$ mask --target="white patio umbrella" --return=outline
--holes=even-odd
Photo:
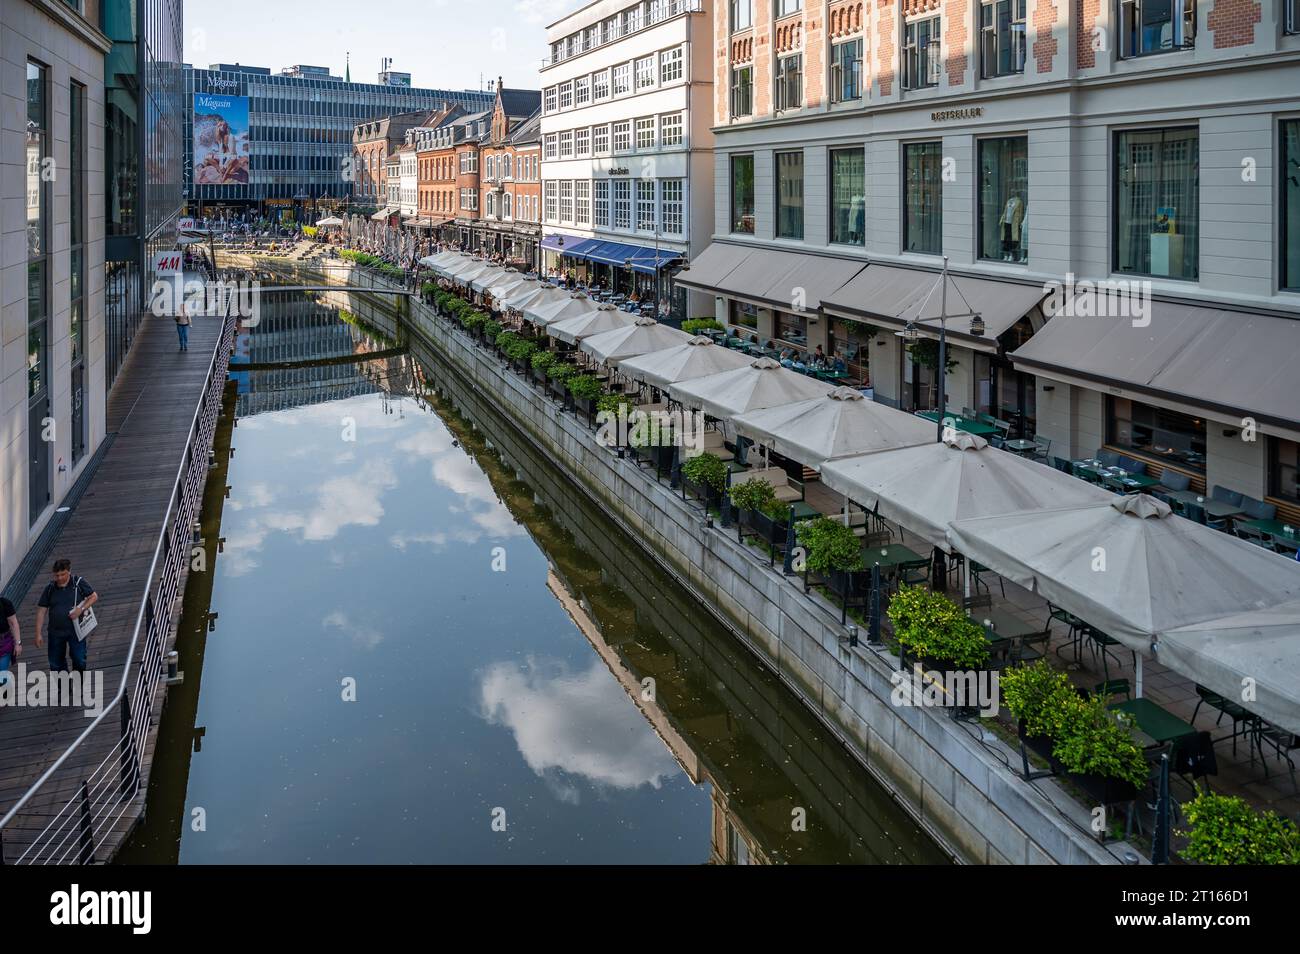
[[[822,397],[758,410],[736,417],[733,421],[736,432],[808,466],[819,469],[828,461],[933,442],[935,426],[912,415],[868,400],[856,389],[841,386]]]
[[[457,285],[468,287],[473,279],[489,271],[493,266],[483,260],[474,260],[467,265],[458,267],[452,271],[449,277]]]
[[[1147,651],[1152,641],[1168,632],[1234,614],[1276,609],[1279,605],[1300,600],[1300,563],[1174,514],[1167,504],[1147,495],[1135,494],[1084,506],[961,520],[950,526],[947,538],[954,548],[1070,612],[1136,651]]]
[[[739,351],[714,344],[712,340],[704,336],[695,336],[677,346],[623,360],[619,366],[620,373],[631,379],[663,389],[674,383],[707,376],[749,365],[753,359]]]
[[[338,227],[344,224],[343,220],[340,218],[331,216],[319,220],[315,223],[319,227]]]
[[[672,399],[716,418],[727,420],[750,411],[823,397],[832,390],[831,386],[808,376],[783,368],[779,363],[768,358],[758,358],[739,368],[670,385],[669,394]]]
[[[569,293],[535,277],[528,277],[504,296],[503,306],[514,311],[523,311],[525,307],[535,303],[539,305],[552,303],[569,297]]]
[[[501,264],[489,264],[487,268],[472,278],[469,283],[472,290],[477,293],[483,293],[492,284],[506,275],[508,270]]]
[[[465,253],[453,252],[451,257],[440,261],[434,266],[434,270],[444,278],[452,278],[457,272],[466,270],[473,266],[481,264],[481,261]]]
[[[545,328],[547,335],[574,345],[586,338],[600,333],[633,325],[637,319],[632,315],[618,310],[610,304],[597,304],[589,311],[571,316],[564,316],[562,310],[554,312],[552,320],[548,321]]]
[[[421,259],[421,265],[432,268],[436,271],[442,266],[461,260],[461,253],[452,250],[448,250]]]
[[[988,445],[981,437],[957,431],[936,444],[933,424],[906,413],[874,405],[922,426],[905,432],[914,438],[904,447],[832,461],[821,469],[823,483],[909,530],[934,545],[948,550],[947,528],[955,521],[1072,506],[1106,504],[1114,496],[1086,482]]]
[[[565,292],[559,297],[551,296],[549,301],[542,303],[536,303],[525,308],[524,313],[526,319],[536,325],[547,325],[554,322],[596,311],[597,304],[583,292],[578,292]]]
[[[593,335],[582,340],[579,347],[593,356],[600,363],[616,366],[624,359],[669,348],[689,340],[691,336],[682,331],[663,324],[651,317],[641,317],[630,326],[616,329]]]
[[[1265,609],[1249,610],[1167,631],[1158,639],[1156,656],[1172,669],[1234,701],[1241,700],[1244,687],[1251,685],[1254,699],[1241,704],[1270,723],[1300,734],[1300,600]]]
[[[500,311],[504,310],[504,300],[517,288],[527,281],[526,276],[514,269],[507,269],[504,275],[499,276],[484,288],[484,292],[492,301],[494,309]]]

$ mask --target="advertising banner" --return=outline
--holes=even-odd
[[[196,185],[224,185],[245,184],[249,183],[249,97],[196,93],[194,97],[193,129],[194,181]]]

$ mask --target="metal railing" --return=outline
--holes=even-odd
[[[210,363],[202,397],[191,421],[189,436],[156,546],[117,694],[0,821],[0,863],[4,862],[4,836],[16,819],[89,739],[103,740],[115,731],[118,737],[103,760],[81,779],[77,792],[56,811],[49,805],[50,820],[13,861],[20,864],[87,864],[109,860],[96,855],[99,848],[141,793],[142,761],[153,719],[153,702],[165,665],[168,637],[176,618],[182,573],[190,558],[216,426],[233,345],[236,316],[233,296],[222,319],[221,337]],[[138,667],[134,686],[127,690],[138,655]]]

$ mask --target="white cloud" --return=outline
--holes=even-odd
[[[515,0],[514,9],[526,24],[548,24],[557,20],[568,12],[573,5],[569,0]]]
[[[369,650],[376,648],[385,636],[377,629],[365,624],[354,623],[347,614],[339,610],[335,610],[323,618],[322,626],[327,629],[336,629],[348,635],[356,644],[359,648]]]

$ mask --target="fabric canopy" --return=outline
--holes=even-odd
[[[504,300],[517,288],[521,287],[527,280],[523,274],[513,269],[507,269],[505,274],[496,278],[482,290],[491,297],[495,309],[500,310],[504,308]]]
[[[503,307],[516,311],[523,311],[529,307],[551,304],[569,298],[568,293],[536,278],[529,278],[513,288],[504,298]]]
[[[592,355],[601,363],[617,366],[622,360],[644,354],[663,350],[690,340],[690,336],[682,331],[663,324],[652,318],[644,317],[636,320],[632,325],[592,335],[581,342],[580,349]]]
[[[316,224],[319,227],[333,227],[342,226],[344,223],[342,219],[337,217],[327,217],[317,221]]]
[[[719,419],[728,419],[749,411],[823,397],[832,390],[831,386],[810,377],[784,368],[778,363],[768,358],[759,358],[740,368],[673,384],[669,388],[670,398]]]
[[[935,426],[912,415],[865,399],[861,392],[849,387],[838,387],[825,396],[792,404],[757,410],[733,419],[736,432],[771,447],[778,453],[818,470],[830,460],[895,449],[933,441]]]
[[[456,268],[461,267],[466,263],[473,261],[472,257],[465,253],[457,251],[446,251],[426,260],[434,271],[443,277],[450,277]]]
[[[1300,598],[1300,563],[1172,513],[1168,505],[1148,495],[1136,494],[1085,506],[962,520],[951,524],[947,537],[953,548],[1040,595],[1135,650],[1146,651],[1152,639],[1171,630],[1241,612],[1271,608]]]
[[[570,293],[557,288],[558,295],[551,295],[548,300],[529,305],[524,310],[525,319],[538,325],[547,325],[554,322],[596,311],[597,303],[593,301],[583,292]]]
[[[459,266],[450,273],[450,277],[454,283],[468,287],[473,279],[490,272],[497,267],[481,260],[474,260],[464,266]]]
[[[377,212],[370,216],[371,220],[376,221],[381,221],[389,217],[396,209],[388,207]]]
[[[707,337],[697,336],[674,347],[623,360],[619,366],[620,373],[631,379],[663,389],[676,382],[703,377],[749,365],[753,359],[739,351],[717,345]]]
[[[1200,684],[1230,699],[1241,700],[1244,687],[1253,684],[1255,698],[1242,704],[1251,712],[1291,732],[1300,734],[1300,602],[1291,602],[1267,609],[1247,611],[1167,631],[1158,642],[1157,656],[1162,662]]]
[[[617,310],[612,305],[600,304],[588,309],[586,312],[572,316],[565,316],[562,309],[554,312],[554,316],[546,325],[547,335],[571,344],[600,333],[633,325],[636,320],[632,315]],[[590,300],[582,299],[586,304],[591,305]]]
[[[507,275],[507,271],[501,264],[489,264],[485,269],[481,271],[468,282],[472,291],[480,293],[485,291],[487,287]]]
[[[823,484],[847,496],[918,535],[932,545],[948,549],[947,530],[953,522],[976,517],[998,516],[1068,506],[1086,506],[1108,502],[1113,496],[1091,484],[991,446],[977,436],[961,432],[949,435],[943,442],[934,442],[934,425],[901,411],[891,412],[922,425],[910,447],[830,462],[822,470]]]
[[[714,243],[676,277],[675,283],[716,294],[720,293],[772,305],[787,310],[817,310],[825,297],[841,287],[865,267],[865,262],[790,251],[737,246]]]

